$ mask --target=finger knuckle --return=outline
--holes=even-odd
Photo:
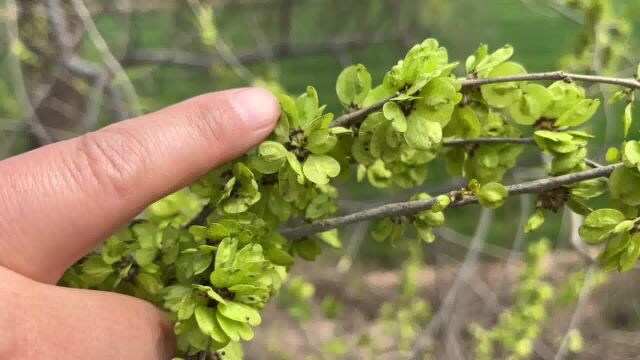
[[[82,181],[86,181],[87,177],[101,189],[113,192],[116,196],[125,197],[133,190],[130,185],[138,177],[144,172],[146,162],[142,145],[136,136],[126,130],[115,128],[106,128],[101,131],[87,134],[79,138],[75,152],[76,158],[73,162],[76,164],[75,172]]]
[[[228,137],[232,135],[230,131],[230,120],[236,117],[235,112],[227,99],[213,104],[211,102],[201,101],[197,102],[192,113],[189,117],[190,123],[192,124],[197,136],[208,144],[213,144],[215,150],[219,149],[220,144],[234,140]]]

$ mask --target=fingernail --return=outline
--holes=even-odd
[[[248,129],[253,130],[256,134],[265,135],[271,132],[275,125],[280,115],[280,106],[275,96],[270,91],[260,88],[246,88],[235,91],[230,94],[230,102]]]

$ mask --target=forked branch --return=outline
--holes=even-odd
[[[615,85],[635,90],[640,90],[640,81],[632,78],[627,79],[603,76],[576,74],[568,73],[561,71],[548,72],[534,73],[521,75],[491,78],[481,79],[467,79],[461,80],[461,85],[462,89],[467,89],[484,85],[511,82],[540,81],[554,80],[569,81],[577,81]],[[389,98],[363,109],[340,116],[332,123],[332,126],[348,126],[362,120],[368,115],[381,109],[385,103],[389,102],[393,98]]]

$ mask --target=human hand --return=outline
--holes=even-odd
[[[110,235],[124,226],[150,203],[185,186],[210,170],[242,154],[269,135],[279,117],[279,109],[276,99],[264,89],[240,89],[200,96],[152,114],[115,124],[93,133],[47,146],[0,162],[0,359],[170,359],[174,350],[173,330],[159,309],[141,300],[113,293],[65,288],[54,286],[67,268],[95,248]]]

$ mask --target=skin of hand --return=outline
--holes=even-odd
[[[0,162],[0,359],[121,359],[126,360],[171,359],[175,344],[172,328],[160,310],[141,300],[114,293],[57,287],[56,283],[68,267],[95,248],[111,234],[124,226],[151,203],[189,184],[210,170],[241,155],[268,136],[277,122],[280,112],[276,98],[265,89],[247,88],[203,95],[153,113],[118,123],[80,137],[52,144]]]

